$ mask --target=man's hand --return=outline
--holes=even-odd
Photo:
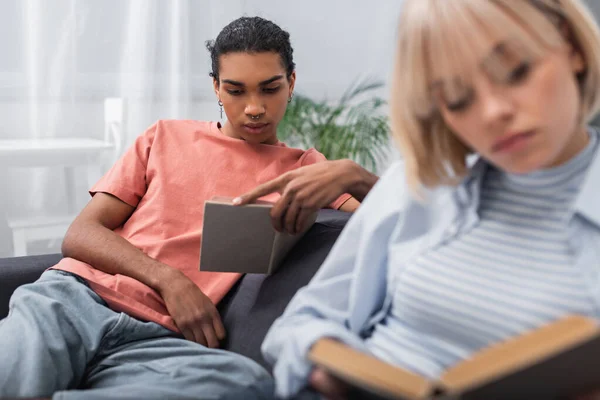
[[[311,386],[329,400],[341,400],[346,399],[348,392],[348,387],[345,383],[329,374],[323,369],[317,366],[312,372],[309,378],[309,382]]]
[[[188,278],[179,270],[174,269],[159,287],[159,293],[165,302],[168,311],[177,326],[186,339],[192,341],[196,342],[211,348],[219,348],[219,341],[225,337],[225,330],[218,312],[211,300]]]
[[[254,189],[235,199],[233,204],[240,205],[248,204],[266,195],[276,192],[280,193],[281,197],[272,209],[271,216],[274,228],[278,231],[286,231],[292,234],[296,234],[304,229],[311,215],[321,209],[326,207],[344,193],[353,194],[352,190],[356,185],[361,173],[361,167],[349,160],[339,160],[322,162],[299,168],[288,172],[271,181],[258,186]]]

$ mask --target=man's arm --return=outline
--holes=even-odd
[[[161,284],[168,280],[177,270],[155,260],[145,254],[119,235],[112,231],[125,223],[133,212],[135,208],[114,196],[104,193],[97,193],[69,227],[62,244],[62,252],[64,256],[76,259],[91,265],[97,269],[110,274],[122,274],[133,278],[145,284],[160,293],[161,289]]]
[[[241,205],[252,203],[259,198],[274,192],[281,192],[281,198],[274,206],[271,213],[273,225],[278,231],[285,230],[290,233],[302,232],[303,225],[313,212],[326,207],[341,195],[347,193],[353,196],[339,208],[343,211],[354,212],[378,180],[377,176],[369,172],[351,160],[336,160],[334,161],[325,161],[302,167],[286,173],[271,181],[263,184],[237,198],[234,204]]]
[[[363,168],[363,167],[350,160],[340,160],[347,163],[347,176],[348,184],[347,193],[351,194],[357,201],[362,202],[367,195],[378,181],[379,177]]]
[[[86,263],[103,272],[128,276],[141,282],[157,291],[162,297],[173,320],[184,336],[189,340],[213,347],[218,347],[218,341],[224,337],[225,331],[216,308],[197,286],[180,271],[148,256],[129,242],[117,234],[113,230],[122,225],[129,219],[135,208],[114,196],[104,193],[97,193],[70,226],[62,244],[62,252],[65,257],[70,257]]]
[[[349,160],[342,160],[342,162],[347,162],[346,171],[347,188],[346,193],[351,194],[352,198],[343,203],[339,210],[347,212],[354,212],[370,191],[377,182],[379,178],[377,175],[373,174],[357,164]]]
[[[339,208],[340,211],[349,212],[355,212],[358,207],[362,204],[353,197],[351,197],[343,203]]]

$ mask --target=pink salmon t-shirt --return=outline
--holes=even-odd
[[[114,231],[149,256],[183,272],[217,305],[242,275],[235,273],[202,272],[198,270],[199,264],[204,205],[205,201],[215,196],[238,196],[288,171],[310,164],[325,161],[325,157],[314,149],[305,150],[290,148],[280,142],[274,145],[253,144],[226,136],[220,131],[217,123],[182,120],[162,120],[150,127],[99,181],[89,190],[92,196],[98,192],[109,193],[135,208],[129,219]],[[179,331],[159,294],[148,286],[128,276],[107,274],[87,264],[71,258],[64,258],[53,268],[71,272],[85,279],[93,290],[114,310],[145,321],[152,321],[174,331]],[[337,209],[351,197],[346,194],[337,199],[330,207]]]

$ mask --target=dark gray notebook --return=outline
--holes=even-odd
[[[304,232],[296,235],[292,235],[277,232],[272,225],[270,214],[273,203],[263,202],[241,206],[232,206],[232,198],[220,197],[205,202],[200,262],[200,271],[272,274],[290,250],[302,236]],[[305,231],[313,225],[317,215],[315,213]]]

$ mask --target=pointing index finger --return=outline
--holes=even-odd
[[[280,177],[265,183],[258,186],[252,190],[234,199],[233,202],[234,205],[239,206],[251,203],[262,197],[275,192],[280,192],[283,186],[286,186],[282,183],[284,182]]]

